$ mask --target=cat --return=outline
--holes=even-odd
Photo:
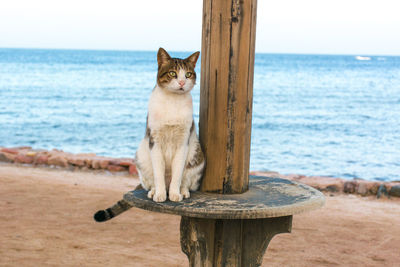
[[[168,198],[172,201],[180,201],[184,198],[190,198],[190,191],[197,191],[204,166],[204,156],[196,132],[193,116],[193,106],[191,93],[196,81],[195,67],[200,52],[196,52],[185,59],[172,58],[164,49],[160,48],[157,55],[158,67],[157,84],[152,93],[149,100],[146,133],[145,137],[140,144],[136,154],[136,162],[141,183],[144,189],[148,190],[148,197],[157,202],[162,202],[166,200],[168,190]]]
[[[173,58],[161,47],[157,54],[158,69],[156,85],[152,92],[149,100],[145,136],[141,142],[137,151],[135,160],[139,175],[141,186],[148,191],[147,197],[156,202],[164,202],[168,199],[176,202],[190,197],[190,191],[198,190],[205,165],[205,159],[196,131],[193,115],[192,97],[190,93],[196,82],[195,66],[199,56],[199,52],[194,53],[186,59]],[[105,221],[130,208],[130,204],[124,200],[120,201],[109,209],[98,211],[95,216],[96,221]]]

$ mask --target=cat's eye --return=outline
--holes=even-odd
[[[192,73],[191,72],[187,72],[185,75],[186,78],[190,78],[192,75]]]
[[[169,74],[170,76],[175,77],[177,76],[176,72],[174,71],[170,71]]]

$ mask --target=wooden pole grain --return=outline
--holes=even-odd
[[[201,191],[225,194],[240,194],[248,190],[249,184],[249,171],[251,132],[255,45],[256,13],[257,0],[203,0],[203,14],[200,104],[199,137],[206,159],[206,166],[201,185]],[[212,219],[201,219],[193,217],[181,217],[181,244],[182,250],[188,257],[190,266],[233,266],[238,267],[259,266],[270,239],[277,233],[290,231],[292,215],[282,218],[273,218],[253,220],[239,219],[235,220],[225,219],[220,220]]]
[[[203,0],[203,24],[202,39],[200,111],[199,132],[200,139],[207,161],[206,167],[201,187],[201,191],[221,193],[244,193],[248,188],[248,181],[252,111],[254,60],[255,48],[256,10],[257,0]]]

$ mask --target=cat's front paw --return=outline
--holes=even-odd
[[[154,196],[153,197],[153,201],[158,202],[162,202],[166,201],[167,195],[166,196],[166,191],[162,191],[164,192],[155,192]]]
[[[169,198],[171,201],[178,202],[183,200],[183,198],[182,194],[174,192],[171,192],[170,190],[169,194]]]
[[[185,199],[190,197],[190,193],[189,189],[182,189],[181,194],[182,192],[182,194]]]
[[[149,190],[147,196],[149,199],[152,199],[155,193],[155,189],[153,188]]]

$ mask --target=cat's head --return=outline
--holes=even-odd
[[[170,56],[163,48],[159,48],[157,56],[158,66],[157,83],[159,87],[172,93],[183,94],[191,91],[195,85],[196,79],[195,67],[199,56],[200,52],[196,52],[187,58],[186,59],[172,58]]]

